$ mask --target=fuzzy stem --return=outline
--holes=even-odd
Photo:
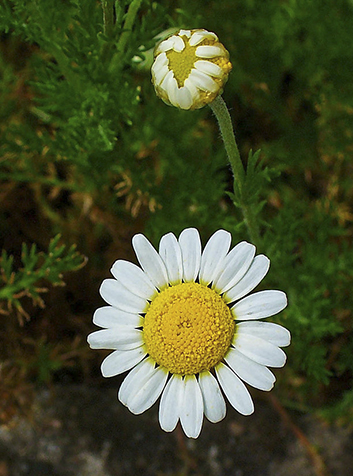
[[[238,186],[241,186],[244,180],[244,170],[239,151],[236,142],[230,115],[226,105],[220,94],[213,102],[209,104],[218,121],[222,137],[235,180],[238,182]]]
[[[221,96],[219,95],[213,102],[209,104],[218,122],[221,134],[234,177],[234,191],[237,189],[241,198],[240,203],[245,223],[247,227],[250,238],[253,244],[259,245],[260,239],[258,223],[255,215],[251,207],[244,199],[243,187],[245,178],[245,173],[238,148],[236,142],[231,119],[227,106]]]

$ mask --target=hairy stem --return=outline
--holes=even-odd
[[[210,105],[211,108],[218,121],[222,137],[235,180],[238,182],[238,186],[241,186],[243,182],[245,173],[236,142],[230,115],[226,105],[220,94]]]
[[[217,119],[227,154],[234,176],[234,190],[238,191],[237,195],[240,196],[240,207],[242,211],[245,223],[247,227],[250,238],[253,244],[259,245],[260,241],[259,229],[257,220],[251,206],[244,199],[244,192],[243,190],[245,175],[244,169],[236,142],[231,119],[227,106],[221,96],[219,96],[209,105]]]

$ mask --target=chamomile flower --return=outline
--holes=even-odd
[[[254,411],[253,402],[245,383],[268,392],[274,385],[275,377],[268,367],[283,367],[287,357],[281,348],[290,344],[290,332],[280,325],[259,320],[276,314],[287,306],[286,293],[276,290],[266,290],[249,294],[261,281],[269,269],[269,259],[263,255],[255,256],[255,246],[243,241],[230,250],[231,234],[221,229],[213,234],[202,251],[200,236],[195,228],[184,229],[178,239],[171,233],[162,236],[158,253],[143,234],[134,235],[132,244],[141,267],[121,259],[114,263],[111,270],[114,279],[104,280],[99,291],[108,305],[97,310],[92,318],[95,324],[103,328],[89,335],[88,342],[93,349],[113,349],[100,366],[103,376],[110,377],[129,371],[119,390],[118,399],[135,414],[140,414],[152,406],[160,396],[159,419],[162,429],[172,432],[179,420],[187,437],[197,438],[201,430],[204,415],[212,423],[223,419],[226,413],[225,396],[236,410],[246,416]]]
[[[152,68],[152,81],[157,95],[166,103],[187,110],[200,108],[211,102],[220,94],[232,68],[229,58],[229,53],[219,41],[217,36],[213,33],[203,29],[181,30],[159,43],[155,50],[155,58]]]

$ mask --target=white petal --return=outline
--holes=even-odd
[[[180,413],[180,409],[182,404],[184,391],[184,385],[183,381],[182,376],[177,374],[173,374],[166,386],[163,392],[160,403],[159,412],[159,419],[161,427],[164,431],[170,432],[174,430],[176,426],[179,419]]]
[[[216,64],[206,60],[199,60],[194,63],[194,67],[198,70],[206,74],[214,77],[221,78],[223,77],[223,70]]]
[[[213,58],[219,56],[224,56],[224,52],[223,49],[217,46],[207,45],[202,45],[197,47],[196,51],[196,55],[201,58]]]
[[[206,285],[210,283],[219,272],[222,262],[228,251],[231,243],[231,234],[223,230],[219,230],[213,234],[208,241],[201,256],[200,275],[200,283]]]
[[[138,234],[133,237],[132,244],[139,262],[144,271],[146,272],[152,282],[157,288],[161,290],[167,286],[168,282],[168,278],[167,271],[164,264],[162,259],[154,248],[144,235]]]
[[[176,96],[176,101],[178,105],[179,108],[186,110],[190,109],[193,103],[193,98],[188,88],[184,86],[182,87],[177,89]]]
[[[185,44],[183,39],[179,36],[176,36],[176,35],[172,37],[171,38],[173,42],[173,47],[174,51],[179,52],[183,51],[185,47]]]
[[[118,260],[112,265],[111,272],[116,279],[123,284],[123,286],[130,290],[131,292],[144,299],[152,300],[158,292],[146,274],[141,268],[130,262],[123,260]]]
[[[201,430],[203,418],[203,402],[201,390],[195,376],[193,375],[186,375],[184,378],[184,388],[183,401],[180,413],[180,419],[182,427],[186,435],[191,438],[197,438],[199,435]]]
[[[178,35],[181,36],[187,36],[185,37],[190,38],[191,34],[191,30],[185,30],[181,29],[180,31],[179,29]]]
[[[129,313],[115,308],[111,306],[104,306],[96,310],[93,316],[93,322],[94,324],[103,328],[109,328],[117,326],[126,326],[139,327],[142,325],[143,319],[138,313]]]
[[[175,79],[173,71],[169,71],[162,83],[160,87],[163,89],[168,96],[170,103],[176,107],[178,107],[177,98],[178,85],[176,79]]]
[[[255,246],[244,241],[236,245],[226,256],[223,261],[217,277],[215,278],[213,286],[218,292],[223,293],[232,287],[242,278],[249,268],[255,256]]]
[[[140,313],[144,311],[147,305],[147,301],[144,299],[132,293],[119,282],[114,279],[105,279],[102,283],[100,289],[100,293],[104,300],[109,304],[117,308],[130,313]]]
[[[104,377],[111,377],[122,373],[130,369],[140,362],[146,354],[145,350],[141,347],[135,349],[124,351],[116,350],[106,357],[103,361],[101,365],[101,372]]]
[[[179,242],[182,254],[183,274],[183,279],[187,282],[191,281],[195,281],[198,275],[200,266],[201,258],[201,243],[199,233],[197,229],[193,228],[189,228],[184,230],[183,230],[179,237]]]
[[[166,92],[168,92],[169,84],[170,80],[174,80],[175,81],[173,70],[172,72],[170,69],[164,79],[160,85],[161,88]]]
[[[225,417],[226,413],[226,405],[217,381],[209,371],[205,371],[199,374],[199,386],[200,386],[203,398],[204,410],[205,415],[208,420],[214,423],[220,421]]]
[[[156,56],[151,68],[152,73],[157,77],[157,76],[161,76],[162,72],[165,72],[164,76],[169,70],[168,68],[169,60],[166,54],[167,53],[161,53]]]
[[[174,45],[174,36],[172,36],[163,41],[156,47],[155,54],[156,55],[170,50],[173,49]]]
[[[193,84],[192,79],[191,81],[189,77],[184,81],[184,88],[187,88],[189,91],[191,96],[194,103],[198,100],[200,95],[199,93],[199,89]]]
[[[190,46],[195,46],[205,39],[211,39],[217,41],[218,41],[218,37],[213,33],[206,30],[197,30],[197,31],[193,33],[189,41]]]
[[[268,391],[272,389],[276,379],[272,372],[266,367],[255,362],[244,355],[236,349],[230,348],[225,356],[225,360],[234,372],[243,380],[255,388],[266,391]]]
[[[254,407],[252,399],[246,387],[230,368],[220,362],[215,368],[216,374],[222,388],[231,405],[240,413],[244,415],[249,415],[254,412]]]
[[[192,69],[192,70],[189,75],[188,79],[196,86],[203,91],[210,92],[217,92],[219,89],[219,87],[215,81],[208,75],[196,69]]]
[[[178,92],[178,87],[176,79],[173,77],[174,78],[170,78],[166,91],[168,95],[168,98],[171,104],[176,107],[179,107],[177,96]]]
[[[157,68],[158,69],[164,66],[167,66],[169,62],[168,58],[166,54],[167,53],[159,53],[155,58],[154,62],[152,66],[152,70]]]
[[[160,366],[154,369],[152,373],[148,376],[147,380],[141,385],[139,387],[135,393],[130,393],[128,397],[126,405],[132,413],[137,414],[141,414],[153,405],[160,395],[165,385],[168,375],[168,371],[164,367]]]
[[[286,361],[286,354],[277,346],[265,340],[255,336],[240,333],[235,335],[232,343],[235,348],[250,359],[262,365],[273,367],[283,367]]]
[[[159,85],[160,86],[163,82],[165,78],[169,72],[170,71],[167,66],[164,66],[153,72],[154,76],[153,81],[155,85]]]
[[[100,330],[92,333],[88,336],[87,341],[92,349],[107,349],[130,350],[141,346],[144,344],[142,331],[128,326],[122,326],[118,327],[116,326],[112,328]]]
[[[167,270],[168,278],[169,283],[174,285],[180,283],[182,279],[182,257],[179,243],[173,233],[168,233],[161,238],[159,246],[159,253],[165,265]]]
[[[259,284],[267,273],[269,269],[270,264],[270,260],[266,256],[262,255],[257,255],[254,259],[250,267],[242,279],[230,289],[227,292],[224,297],[225,301],[228,303],[233,302],[248,294],[250,292]]]
[[[267,290],[258,292],[246,297],[234,305],[231,309],[237,320],[254,320],[271,316],[276,314],[283,310],[287,305],[287,300],[286,295],[284,292],[276,290]]]
[[[244,333],[256,336],[268,341],[277,346],[282,347],[289,346],[291,338],[290,332],[282,326],[278,324],[258,321],[247,321],[245,322],[241,322],[237,324],[236,333]]]
[[[155,367],[155,362],[149,357],[148,357],[136,365],[128,374],[123,381],[121,385],[118,393],[118,397],[121,402],[126,406],[130,395],[134,395],[142,385],[146,384],[145,383],[153,372]]]

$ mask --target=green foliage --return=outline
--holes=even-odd
[[[55,349],[53,345],[45,342],[44,339],[40,339],[36,342],[36,346],[30,360],[25,361],[20,359],[18,362],[19,366],[23,368],[28,372],[33,373],[36,381],[40,384],[45,384],[51,382],[54,372],[63,367],[63,360],[57,355],[55,355]]]
[[[273,168],[271,169],[263,164],[259,158],[261,153],[260,149],[254,153],[250,149],[244,178],[242,184],[234,183],[234,193],[230,193],[228,194],[236,207],[242,208],[244,204],[252,207],[255,215],[257,218],[267,201],[267,199],[261,200],[262,196],[267,184],[272,181],[270,180],[280,174]]]
[[[293,333],[286,369],[278,373],[278,393],[290,404],[319,410],[327,418],[352,421],[352,296],[353,264],[352,241],[353,201],[352,182],[353,89],[351,76],[353,5],[351,1],[294,0],[201,2],[181,0],[175,2],[66,0],[59,3],[53,0],[0,1],[0,28],[2,35],[0,50],[0,223],[2,280],[1,299],[29,317],[21,329],[16,320],[3,315],[0,334],[8,336],[4,360],[10,377],[14,367],[12,354],[21,369],[17,382],[25,380],[51,381],[73,347],[83,359],[75,364],[81,369],[98,364],[86,358],[84,343],[93,310],[101,304],[97,290],[115,258],[131,258],[130,236],[143,230],[155,244],[166,231],[178,233],[186,226],[198,226],[204,239],[219,227],[231,231],[235,242],[249,238],[240,208],[250,205],[260,226],[260,251],[271,258],[271,269],[263,286],[282,289],[288,294],[289,306],[278,318]],[[230,110],[246,172],[241,194],[235,189],[215,119],[208,108],[188,113],[167,106],[155,96],[149,74],[156,37],[169,28],[205,28],[215,31],[230,53],[233,69],[223,95]],[[71,281],[57,303],[52,296],[56,289],[50,287],[45,301],[56,303],[43,309],[31,308],[28,296],[41,305],[43,285],[62,283],[61,273],[77,270],[84,261],[74,248],[59,246],[57,236],[48,247],[49,238],[58,234],[90,258],[78,283]],[[32,340],[26,342],[22,329]]]
[[[64,285],[63,277],[63,273],[76,270],[85,265],[86,259],[76,251],[75,244],[68,249],[65,245],[59,245],[60,235],[58,235],[50,241],[47,253],[38,252],[35,243],[30,248],[24,243],[22,247],[22,251],[21,256],[23,267],[14,271],[14,257],[3,250],[0,260],[0,280],[2,284],[0,291],[0,300],[7,302],[7,308],[10,309],[14,306],[21,315],[27,315],[21,304],[21,297],[25,296],[30,297],[35,304],[42,306],[44,305],[40,294],[48,290],[42,287],[43,283],[49,282],[53,285]]]
[[[328,385],[340,376],[344,376],[341,383],[343,389],[347,384],[346,380],[352,372],[352,362],[341,348],[343,344],[347,354],[353,345],[352,334],[352,316],[353,300],[349,290],[352,282],[352,252],[347,243],[345,234],[337,222],[337,216],[332,209],[327,214],[322,212],[324,203],[319,203],[305,208],[300,204],[295,209],[286,205],[271,223],[272,228],[265,233],[264,247],[271,259],[271,269],[276,281],[276,286],[283,288],[282,283],[287,283],[287,290],[289,305],[286,311],[284,324],[290,328],[292,333],[292,344],[288,352],[292,368],[296,369],[299,376],[306,376],[296,388],[296,399],[309,406],[317,397],[319,384]]]

